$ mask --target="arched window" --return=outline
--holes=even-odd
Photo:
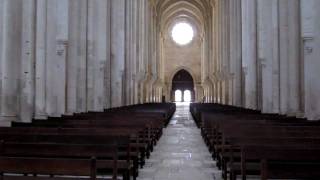
[[[181,102],[182,100],[182,91],[180,90],[176,90],[175,93],[175,101],[177,102]]]
[[[191,91],[189,90],[185,90],[184,93],[183,98],[184,102],[191,102]]]

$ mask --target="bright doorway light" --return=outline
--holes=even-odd
[[[175,93],[175,102],[181,102],[182,100],[182,91],[180,90],[176,90]]]
[[[172,30],[172,37],[175,42],[180,45],[186,45],[190,43],[193,39],[194,36],[194,32],[192,26],[189,24],[184,22],[180,22],[180,23],[175,24]]]
[[[184,102],[191,102],[191,91],[189,90],[185,90],[184,93]]]

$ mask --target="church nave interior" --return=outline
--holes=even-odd
[[[305,179],[319,177],[315,170],[319,168],[320,152],[319,141],[320,93],[320,0],[0,0],[0,178],[19,178],[5,176],[18,171],[21,175],[44,174],[58,179],[60,175],[71,175],[75,177],[149,180],[178,179],[245,179],[251,175],[258,179],[281,178]],[[177,164],[185,164],[191,155],[189,165],[179,168]],[[42,177],[21,176],[22,180]],[[292,162],[283,167],[277,167],[284,162]],[[259,161],[259,165],[245,162]],[[31,162],[29,168],[23,165]],[[70,166],[60,165],[67,162]]]

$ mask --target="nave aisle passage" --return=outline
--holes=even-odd
[[[210,154],[201,136],[200,131],[196,126],[192,117],[189,111],[189,103],[177,103],[177,110],[170,122],[169,126],[164,131],[163,135],[151,155],[151,158],[147,160],[144,168],[140,170],[138,180],[214,180],[212,179],[221,180],[221,172],[217,169],[216,164],[212,159]]]

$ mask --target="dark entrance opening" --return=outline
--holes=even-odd
[[[183,101],[181,102],[190,101],[190,102],[194,101],[195,97],[194,86],[194,82],[192,77],[190,73],[187,71],[183,69],[182,69],[175,74],[172,81],[172,100],[175,101]],[[182,97],[176,97],[176,95],[180,96]]]

